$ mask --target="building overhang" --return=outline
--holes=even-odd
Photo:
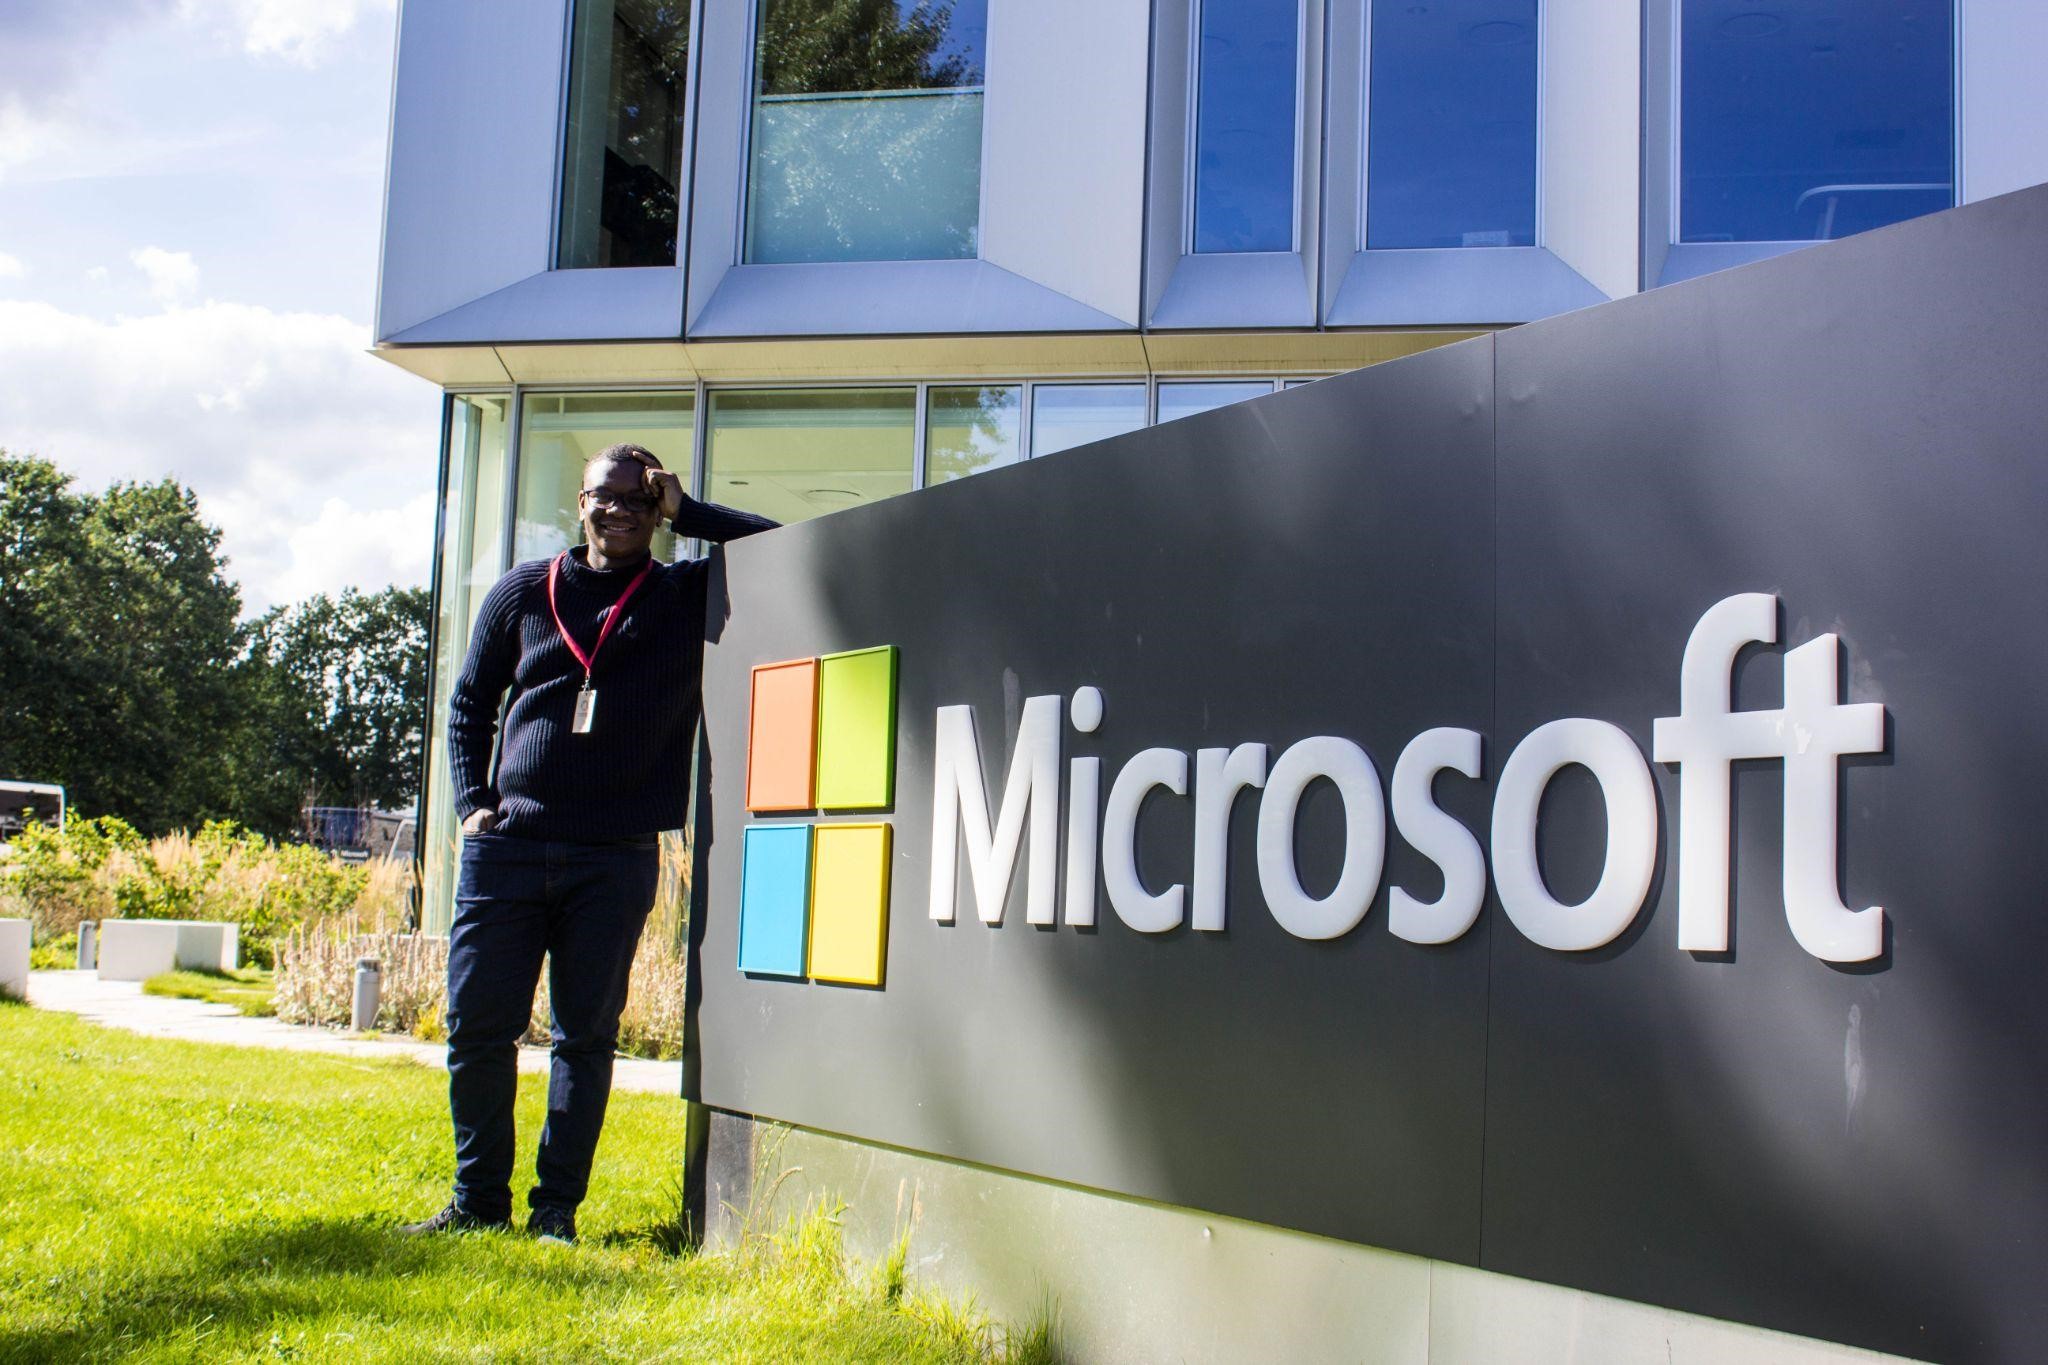
[[[1329,374],[1362,368],[1482,334],[1471,328],[1413,328],[1393,330],[1233,332],[1186,332],[787,338],[687,341],[625,341],[376,346],[370,354],[447,389],[526,384],[809,382],[862,378],[1007,378],[1066,375],[1132,375]]]

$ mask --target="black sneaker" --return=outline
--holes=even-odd
[[[535,1209],[530,1215],[527,1225],[528,1234],[542,1240],[573,1246],[577,1239],[575,1217],[572,1211],[544,1207]]]
[[[511,1223],[509,1216],[494,1220],[486,1219],[468,1212],[452,1202],[429,1219],[400,1226],[399,1232],[408,1236],[510,1229]]]

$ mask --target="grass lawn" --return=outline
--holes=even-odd
[[[173,1042],[102,1029],[63,1015],[0,1004],[0,1333],[0,1361],[150,1360],[635,1361],[974,1361],[1000,1358],[994,1332],[882,1270],[846,1267],[833,1222],[823,1217],[736,1251],[675,1256],[660,1249],[672,1226],[683,1106],[668,1096],[615,1095],[576,1248],[494,1233],[413,1240],[395,1234],[395,1223],[430,1213],[444,1203],[452,1164],[443,1074],[417,1065]],[[543,1107],[542,1077],[521,1077],[522,1168],[527,1170]],[[1043,1332],[1020,1335],[1011,1360],[1053,1360]]]
[[[180,970],[162,974],[147,980],[141,989],[147,994],[204,1001],[234,1006],[245,1016],[261,1017],[274,1015],[273,973],[259,968],[245,968],[225,973]]]

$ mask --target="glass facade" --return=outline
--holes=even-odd
[[[1947,208],[1954,202],[1954,0],[1794,0],[1765,7],[1742,0],[1683,0],[1680,67],[1679,242],[1820,241]]]
[[[1197,414],[1273,392],[1272,381],[1172,382],[1158,384],[1156,421],[1162,423]]]
[[[1527,246],[1535,242],[1537,151],[1538,24],[1536,0],[1440,0],[1431,4],[1373,3],[1370,7],[1365,235],[1368,249]]]
[[[1193,245],[1196,252],[1286,252],[1295,248],[1300,0],[1200,0],[1196,86]]]
[[[581,542],[576,502],[584,461],[606,445],[628,440],[646,447],[689,484],[699,443],[703,448],[705,498],[791,522],[909,491],[917,482],[917,435],[922,402],[925,485],[941,483],[1124,432],[1146,426],[1146,382],[1021,382],[555,392],[451,394],[437,567],[426,801],[421,827],[423,922],[427,932],[445,933],[452,917],[459,838],[445,753],[447,707],[484,595],[512,563],[552,555]],[[1272,392],[1280,380],[1165,381],[1157,386],[1160,421]],[[660,531],[654,552],[672,560],[685,548]],[[706,408],[703,431],[697,429],[698,407]]]
[[[510,396],[454,396],[449,399],[448,447],[443,453],[446,483],[437,553],[432,678],[426,760],[427,797],[418,836],[421,856],[423,928],[444,934],[451,919],[459,838],[446,752],[446,710],[483,597],[505,569],[506,448]]]
[[[651,0],[575,0],[557,257],[558,268],[676,265],[689,42],[689,3]]]
[[[757,0],[755,89],[747,186],[745,259],[750,262],[860,261],[971,258],[978,250],[986,0],[930,0],[850,4],[829,0]]]
[[[985,470],[1016,463],[1022,458],[1023,387],[1019,385],[932,387],[927,392],[925,483],[932,486]]]
[[[911,490],[914,476],[917,391],[914,387],[715,390],[709,397],[705,490],[707,499],[790,523]]]
[[[694,391],[634,393],[526,394],[521,413],[514,562],[551,556],[582,542],[578,499],[584,463],[601,448],[624,441],[644,446],[691,487],[695,401]],[[674,536],[664,529],[656,533],[653,554],[666,561],[675,558]]]
[[[1031,452],[1034,458],[1142,428],[1146,425],[1147,386],[1139,384],[1044,384],[1033,387]]]

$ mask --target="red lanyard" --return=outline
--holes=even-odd
[[[556,586],[562,564],[569,557],[564,553],[551,562],[547,580],[547,588],[550,610],[562,639],[585,671],[585,688],[589,688],[595,659],[625,611],[627,604],[654,567],[652,557],[630,581],[604,621],[595,644],[586,655],[562,621],[556,599]]]

